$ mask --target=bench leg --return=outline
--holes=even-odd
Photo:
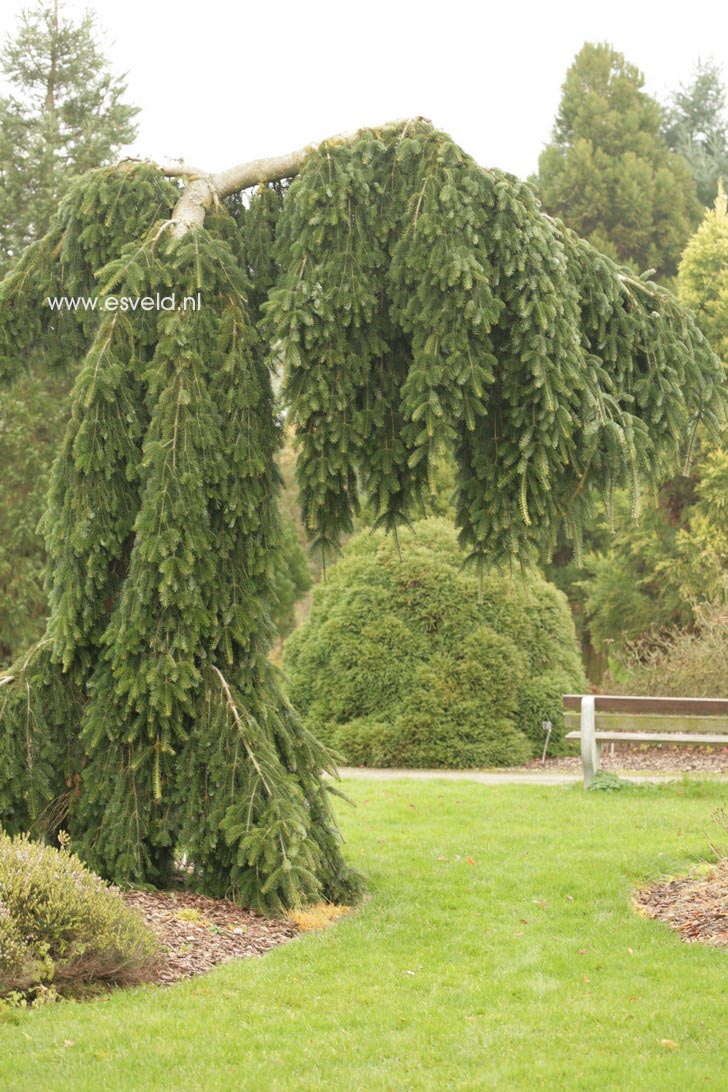
[[[580,726],[581,742],[581,753],[585,788],[589,787],[598,771],[600,762],[599,749],[596,742],[595,733],[595,700],[593,695],[582,696],[581,707],[581,722]]]

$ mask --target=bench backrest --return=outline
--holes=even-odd
[[[725,735],[728,744],[728,699],[714,698],[683,698],[595,695],[596,730],[640,732]],[[567,729],[579,729],[582,695],[565,695],[563,701]]]

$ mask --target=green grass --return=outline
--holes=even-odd
[[[630,907],[630,890],[648,879],[681,872],[706,855],[713,809],[728,797],[726,784],[698,783],[585,795],[580,789],[403,782],[350,782],[347,787],[359,808],[339,808],[350,859],[369,873],[372,897],[363,908],[322,934],[309,934],[259,959],[250,959],[173,988],[119,991],[102,1001],[57,1006],[13,1014],[0,1023],[0,1088],[29,1090],[244,1089],[420,1089],[477,1088],[667,1090],[724,1086],[728,1062],[727,951],[685,945],[665,926],[639,918]]]

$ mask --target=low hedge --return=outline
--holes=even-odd
[[[26,995],[32,999],[34,992],[51,987],[60,994],[82,984],[101,982],[128,985],[141,980],[154,964],[157,942],[138,911],[127,908],[118,891],[87,870],[74,854],[32,841],[25,835],[10,838],[0,830],[0,997]]]
[[[562,694],[587,687],[565,596],[535,571],[513,577],[495,570],[484,574],[480,599],[477,578],[462,566],[463,558],[452,523],[430,518],[399,536],[399,542],[381,532],[363,532],[354,537],[315,595],[308,621],[288,639],[283,651],[293,701],[305,717],[308,728],[349,762],[357,765],[467,767],[518,764],[541,752],[543,744],[542,720],[552,720],[551,754],[564,752]]]

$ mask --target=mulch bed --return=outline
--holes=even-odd
[[[289,920],[265,918],[232,902],[181,891],[172,893],[132,890],[123,892],[124,902],[141,910],[148,924],[158,938],[161,952],[159,964],[148,980],[157,984],[166,984],[204,973],[221,964],[244,957],[261,955],[276,946],[285,943],[299,934],[299,928]]]
[[[617,743],[612,754],[612,748],[607,744],[602,755],[600,766],[605,771],[618,773],[622,771],[646,771],[684,773],[698,772],[705,773],[728,773],[728,747],[703,747],[660,745],[633,746]],[[536,767],[547,770],[582,769],[580,756],[547,758],[543,767],[538,759],[529,768]]]
[[[728,859],[723,859],[704,875],[694,875],[661,883],[657,883],[637,893],[634,901],[639,913],[649,918],[661,920],[667,923],[679,932],[682,939],[688,943],[699,942],[714,946],[728,946]]]

